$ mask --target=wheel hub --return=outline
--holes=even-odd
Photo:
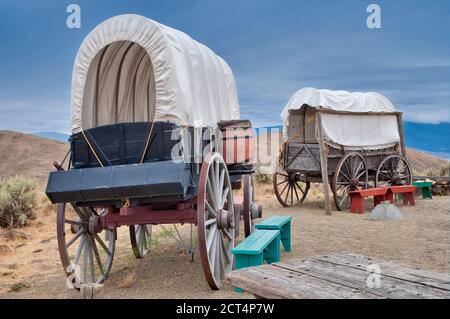
[[[359,184],[359,180],[355,179],[352,179],[350,183],[351,188],[353,189],[358,188]]]
[[[99,233],[103,231],[103,227],[101,225],[100,221],[100,217],[96,215],[92,215],[89,219],[88,228],[88,233],[92,235]]]
[[[258,204],[252,203],[251,203],[250,207],[250,211],[252,218],[252,219],[261,218],[262,216],[262,206]]]
[[[226,229],[233,228],[235,227],[234,218],[233,214],[225,210],[222,209],[218,211],[216,219],[217,219],[217,225],[219,229]]]

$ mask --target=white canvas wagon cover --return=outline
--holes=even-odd
[[[391,102],[384,96],[378,93],[370,92],[365,93],[359,92],[336,91],[311,88],[304,88],[292,95],[281,114],[283,121],[285,139],[289,120],[289,111],[299,109],[305,105],[320,110],[324,110],[321,114],[321,120],[324,138],[328,143],[349,148],[376,149],[390,147],[400,142],[400,137],[397,119],[397,113]]]
[[[231,70],[227,63],[208,48],[194,40],[184,33],[161,24],[142,16],[127,14],[111,18],[100,24],[86,37],[78,51],[73,69],[71,99],[72,129],[73,133],[96,126],[126,122],[149,121],[169,121],[184,125],[217,127],[217,121],[239,119],[239,109],[235,81]]]

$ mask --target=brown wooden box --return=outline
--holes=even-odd
[[[227,165],[236,164],[247,164],[252,163],[253,159],[254,142],[253,131],[250,120],[235,120],[233,121],[223,121],[219,122],[219,126],[222,136],[220,147],[221,152]]]

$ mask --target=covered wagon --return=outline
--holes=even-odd
[[[51,201],[57,205],[57,233],[60,257],[67,276],[79,285],[99,283],[105,280],[111,268],[114,255],[117,227],[128,226],[134,255],[140,259],[148,252],[151,244],[152,225],[186,223],[197,226],[199,251],[204,273],[211,288],[218,289],[226,275],[233,267],[232,250],[242,217],[247,235],[252,231],[252,220],[261,214],[261,208],[253,202],[251,147],[251,122],[240,119],[238,99],[233,74],[227,63],[208,48],[181,32],[141,16],[121,14],[100,24],[87,36],[79,49],[73,69],[71,101],[72,134],[70,138],[70,155],[67,167],[61,163],[55,163],[56,171],[50,173],[46,193]],[[235,199],[232,191],[237,189],[243,189],[243,197]]]
[[[283,206],[290,206],[301,203],[305,200],[311,183],[324,183],[325,204],[328,212],[330,211],[328,189],[330,184],[337,210],[346,210],[349,204],[348,192],[356,189],[389,185],[403,185],[412,183],[412,171],[406,157],[402,125],[402,113],[397,111],[389,100],[381,94],[371,92],[367,93],[352,93],[343,91],[320,90],[312,88],[306,88],[298,91],[292,96],[281,114],[283,121],[283,134],[284,142],[280,151],[279,162],[279,170],[274,174],[273,183],[276,197]]]

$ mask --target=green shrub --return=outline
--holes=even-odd
[[[14,227],[22,227],[26,224],[28,219],[34,218],[34,211],[37,207],[36,193],[37,185],[37,181],[34,179],[18,176],[5,180],[0,187],[0,226],[10,229]]]
[[[255,183],[264,184],[268,184],[272,182],[272,175],[266,174],[257,173],[253,174],[254,180],[257,182]]]
[[[437,174],[433,169],[429,169],[425,171],[425,176],[431,176],[429,177],[436,176],[437,176]]]
[[[450,176],[450,162],[448,163],[447,164],[442,166],[440,170],[440,176]]]

